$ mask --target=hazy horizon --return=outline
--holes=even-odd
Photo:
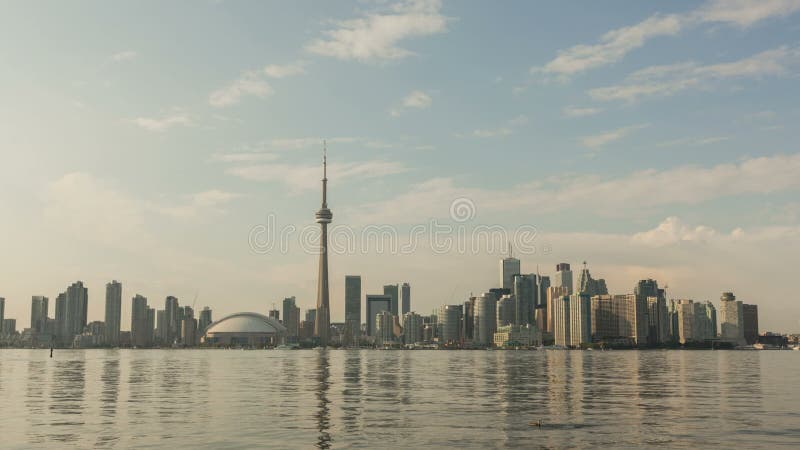
[[[576,279],[585,260],[594,278],[606,278],[610,294],[630,293],[639,279],[655,278],[669,297],[715,302],[725,290],[759,307],[759,331],[800,332],[800,307],[791,294],[795,258],[800,252],[800,150],[791,124],[800,122],[800,1],[647,3],[628,1],[585,3],[407,1],[299,2],[209,2],[8,2],[0,16],[0,152],[2,264],[0,296],[6,298],[5,317],[17,319],[17,329],[28,327],[32,295],[48,296],[52,318],[56,295],[80,279],[89,289],[88,321],[103,320],[106,282],[117,280],[123,284],[122,329],[129,329],[131,297],[140,293],[158,310],[170,294],[183,305],[210,306],[216,319],[238,311],[266,312],[291,295],[303,311],[316,305],[317,257],[302,249],[299,230],[314,225],[314,212],[319,209],[322,141],[327,139],[331,226],[361,234],[366,226],[390,226],[402,246],[419,226],[499,227],[509,233],[534,227],[533,249],[515,251],[525,273],[554,274],[556,263],[570,262]],[[362,275],[362,295],[381,292],[383,284],[411,283],[412,309],[422,313],[498,286],[498,262],[507,248],[439,251],[424,238],[414,252],[380,252],[368,245],[330,255],[332,322],[344,319],[344,275]],[[250,239],[273,219],[278,231],[295,226],[287,250],[255,251]],[[454,216],[457,204],[468,205],[468,218]]]

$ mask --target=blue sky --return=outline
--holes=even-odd
[[[761,327],[788,331],[800,328],[800,309],[791,299],[792,262],[800,247],[800,156],[794,124],[799,123],[800,1],[743,1],[694,2],[504,2],[307,2],[6,2],[0,15],[0,168],[4,265],[0,273],[0,295],[7,298],[7,315],[27,322],[30,295],[54,296],[75,279],[86,280],[90,290],[90,318],[101,319],[104,282],[121,279],[126,300],[140,292],[161,309],[166,294],[213,307],[218,315],[243,310],[262,311],[294,294],[303,308],[314,305],[316,258],[291,245],[288,252],[253,253],[247,241],[252,229],[274,213],[279,225],[309,226],[318,207],[321,139],[328,138],[333,222],[359,229],[369,224],[389,224],[403,233],[432,219],[448,220],[451,202],[465,196],[477,209],[470,226],[496,224],[510,230],[526,224],[537,227],[537,254],[521,255],[524,271],[552,272],[555,263],[588,261],[595,276],[606,278],[613,293],[630,292],[636,279],[652,277],[670,285],[670,297],[717,301],[723,289],[761,306]],[[379,292],[383,284],[410,281],[415,309],[424,312],[496,285],[498,253],[440,255],[421,250],[412,255],[332,254],[333,320],[342,319],[343,274],[363,274],[366,292]]]

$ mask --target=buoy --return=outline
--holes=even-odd
[[[541,419],[537,421],[533,421],[529,423],[530,426],[534,426],[542,428],[543,424]]]

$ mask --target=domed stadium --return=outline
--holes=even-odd
[[[213,346],[238,347],[260,347],[279,345],[286,333],[286,328],[276,320],[260,314],[249,312],[242,312],[229,315],[211,324],[206,330],[204,337],[204,343]]]

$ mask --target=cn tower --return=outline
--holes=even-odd
[[[320,249],[318,284],[317,305],[314,335],[318,338],[320,346],[325,347],[329,344],[330,322],[329,289],[328,274],[328,263],[327,224],[332,221],[332,213],[327,206],[327,152],[326,145],[324,142],[323,157],[322,201],[322,207],[316,212],[316,222],[321,225]]]

